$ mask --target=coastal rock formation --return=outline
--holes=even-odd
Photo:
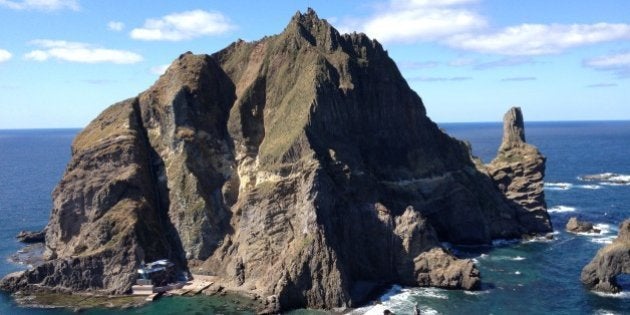
[[[43,231],[20,231],[16,237],[17,240],[21,242],[26,243],[43,243],[45,240],[45,230],[41,230]]]
[[[608,293],[618,293],[621,289],[616,281],[616,277],[621,274],[630,274],[630,219],[627,219],[620,224],[617,238],[610,244],[599,250],[591,262],[584,267],[581,273],[581,281],[588,289]]]
[[[548,215],[544,192],[545,158],[536,147],[526,143],[522,110],[518,107],[513,107],[504,115],[503,124],[503,139],[495,159],[486,165],[487,170],[497,186],[505,195],[507,199],[515,203],[516,207],[527,211],[518,211],[518,221],[530,231],[542,233],[552,231],[551,222]]]
[[[575,233],[598,233],[602,232],[598,229],[594,228],[593,224],[591,222],[583,221],[578,220],[577,217],[571,217],[567,223],[565,228],[568,232]]]
[[[254,42],[238,41],[212,55],[182,54],[149,90],[107,109],[77,136],[73,144],[71,162],[53,194],[54,206],[46,235],[47,261],[38,267],[2,281],[2,287],[11,291],[41,288],[96,291],[112,293],[127,292],[135,280],[134,269],[142,262],[168,257],[183,270],[217,276],[223,284],[256,293],[269,302],[272,312],[300,307],[329,308],[362,304],[373,288],[392,283],[471,289],[479,286],[479,273],[472,261],[458,259],[439,244],[444,241],[460,244],[490,244],[494,238],[518,238],[525,234],[547,232],[550,227],[541,198],[535,208],[509,200],[486,173],[477,169],[465,144],[443,133],[427,116],[421,98],[411,90],[381,44],[362,34],[341,34],[309,9],[306,14],[297,13],[282,33]],[[506,193],[513,194],[510,183],[521,183],[522,167],[509,165],[501,170],[509,180]],[[537,176],[527,180],[543,180],[539,166]]]

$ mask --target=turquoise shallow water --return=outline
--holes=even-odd
[[[418,304],[425,314],[630,314],[630,293],[612,296],[600,296],[584,290],[579,281],[580,270],[598,250],[616,235],[617,224],[630,216],[630,186],[581,181],[578,176],[611,172],[630,176],[630,122],[546,122],[526,124],[527,141],[538,146],[547,157],[546,194],[554,227],[557,232],[553,241],[538,241],[523,243],[497,242],[493,248],[453,248],[462,256],[475,259],[482,273],[483,289],[478,292],[451,291],[428,288],[404,288],[395,286],[381,298],[378,304],[354,310],[353,314],[382,314],[383,309],[388,308],[398,314],[411,314],[414,303]],[[46,224],[51,206],[50,193],[61,176],[70,155],[69,145],[77,130],[43,130],[0,131],[0,258],[0,275],[25,267],[7,262],[6,258],[21,247],[13,238],[20,229],[40,229]],[[196,297],[192,298],[167,298],[142,308],[127,310],[90,310],[85,314],[248,314],[241,306],[218,298]],[[441,124],[451,135],[471,142],[475,153],[487,162],[493,157],[500,142],[501,125],[497,123],[480,124]],[[603,235],[573,235],[562,231],[569,217],[574,215],[593,222],[603,229]],[[17,307],[8,296],[0,293],[0,314],[71,314],[69,310],[28,309]],[[315,314],[320,312],[301,310],[291,314]],[[625,277],[625,287],[630,292],[630,277]]]

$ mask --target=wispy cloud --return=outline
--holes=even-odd
[[[460,67],[473,65],[478,63],[475,59],[469,58],[458,58],[448,62],[448,64],[449,66]]]
[[[527,23],[509,26],[501,29],[491,29],[489,19],[480,12],[475,0],[391,0],[383,5],[374,5],[375,13],[367,18],[346,18],[340,28],[346,31],[356,30],[364,32],[370,36],[384,42],[412,43],[417,42],[436,42],[460,50],[507,56],[533,56],[563,53],[568,49],[601,43],[630,39],[630,24],[618,23],[572,24],[533,24]]]
[[[160,75],[164,74],[170,65],[168,64],[163,64],[165,65],[160,65],[152,67],[149,70],[150,73],[156,75]]]
[[[235,28],[228,17],[219,12],[209,12],[202,10],[194,10],[170,14],[158,19],[147,19],[142,27],[133,29],[130,34],[133,39],[149,41],[177,41],[188,40],[200,37],[218,35],[225,33]]]
[[[539,63],[530,57],[513,56],[509,57],[506,57],[496,60],[481,62],[474,64],[474,69],[479,70],[483,70],[495,68],[508,67],[518,66],[522,65]]]
[[[535,77],[529,76],[525,76],[523,77],[513,77],[503,78],[500,80],[504,82],[525,81],[534,81],[538,79]]]
[[[619,86],[615,83],[596,83],[598,84],[593,84],[587,85],[587,87],[592,88],[601,88],[612,87]]]
[[[406,79],[409,81],[415,81],[430,82],[457,81],[466,81],[474,79],[471,77],[428,77],[420,76],[418,77],[411,77]]]
[[[484,34],[467,34],[455,35],[446,41],[451,47],[483,53],[517,56],[529,56],[561,53],[571,48],[618,40],[630,39],[630,24],[595,23],[597,24],[524,24],[508,27],[494,33]]]
[[[8,51],[3,49],[0,49],[0,63],[6,62],[12,58],[12,54]]]
[[[436,61],[405,61],[398,63],[400,67],[406,69],[410,70],[423,69],[436,67],[440,65],[440,62]]]
[[[583,60],[583,65],[590,68],[598,70],[609,71],[615,74],[619,78],[630,78],[630,52],[624,52],[626,53],[621,53],[605,55],[589,59]]]
[[[143,60],[142,56],[136,53],[128,51],[103,48],[98,47],[85,43],[56,40],[41,39],[32,41],[31,44],[38,46],[42,49],[34,50],[24,55],[24,59],[42,62],[51,59],[55,59],[72,62],[85,63],[104,63],[127,64],[131,64],[139,62]]]
[[[20,1],[0,0],[0,5],[7,8],[17,10],[30,10],[53,11],[65,9],[68,9],[76,11],[80,9],[78,1],[74,0],[26,0]]]
[[[477,1],[469,0],[412,0],[408,1],[398,0],[392,0],[383,8],[378,13],[366,19],[347,20],[345,24],[340,27],[344,30],[356,30],[364,32],[370,36],[384,42],[413,42],[438,40],[448,36],[481,28],[487,25],[486,19],[480,15],[460,5]]]
[[[112,31],[116,31],[118,32],[123,30],[125,26],[126,25],[122,22],[118,21],[109,21],[107,25],[108,29]]]

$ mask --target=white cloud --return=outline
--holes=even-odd
[[[168,64],[163,64],[165,65],[160,65],[152,67],[148,70],[153,74],[158,75],[160,75],[164,74],[170,65]]]
[[[406,0],[393,0],[377,14],[365,20],[347,20],[347,24],[340,27],[343,31],[356,30],[364,32],[371,37],[383,42],[409,42],[438,40],[447,36],[482,28],[487,24],[485,18],[478,14],[460,5],[476,1],[470,0]]]
[[[0,63],[5,62],[11,59],[12,58],[12,54],[8,51],[3,49],[0,49]]]
[[[481,0],[391,0],[383,4],[374,4],[375,12],[371,17],[365,19],[355,18],[344,18],[339,29],[344,32],[361,31],[372,37],[384,42],[410,43],[427,41],[442,44],[460,50],[508,56],[529,56],[557,54],[572,48],[607,42],[630,39],[630,24],[618,23],[574,24],[523,24],[510,26],[496,30],[489,29],[489,19],[481,14],[476,3]]]
[[[609,71],[613,72],[618,78],[630,78],[630,51],[625,53],[620,53],[600,56],[582,61],[584,66],[598,70],[602,70]]]
[[[217,35],[225,33],[235,28],[228,18],[219,12],[209,12],[201,10],[194,10],[177,13],[173,13],[165,16],[159,19],[147,19],[142,28],[136,28],[131,31],[130,36],[134,39],[150,41],[176,41],[187,40],[199,37]]]
[[[20,1],[0,0],[0,5],[11,9],[18,10],[35,10],[52,11],[64,9],[79,10],[80,6],[77,0],[26,0]]]
[[[24,55],[24,58],[28,60],[43,61],[50,59],[55,59],[72,62],[85,63],[103,63],[130,64],[139,62],[144,59],[141,55],[128,51],[103,48],[97,47],[89,44],[77,42],[71,42],[59,40],[45,40],[35,40],[30,43],[39,47],[42,49],[34,50]]]
[[[114,31],[121,31],[124,29],[125,25],[123,22],[117,21],[109,21],[107,25],[108,29]]]
[[[630,24],[620,24],[598,23],[596,24],[523,24],[506,28],[496,33],[490,34],[467,34],[454,36],[447,40],[448,44],[455,48],[485,53],[517,56],[555,54],[560,53],[570,48],[617,40],[630,39]]]
[[[626,67],[630,67],[630,53],[620,53],[622,54],[607,55],[594,58],[586,60],[584,64],[587,66],[600,69],[609,68]]]

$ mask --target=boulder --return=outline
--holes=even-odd
[[[580,278],[582,282],[588,289],[608,293],[617,293],[621,291],[621,287],[616,283],[616,277],[621,274],[630,274],[630,219],[627,219],[620,224],[617,238],[611,243],[600,249],[590,263],[585,266],[582,270]]]
[[[594,228],[594,226],[591,222],[583,221],[578,220],[577,217],[571,217],[567,223],[565,228],[568,232],[575,233],[598,233],[602,232],[598,229]]]

